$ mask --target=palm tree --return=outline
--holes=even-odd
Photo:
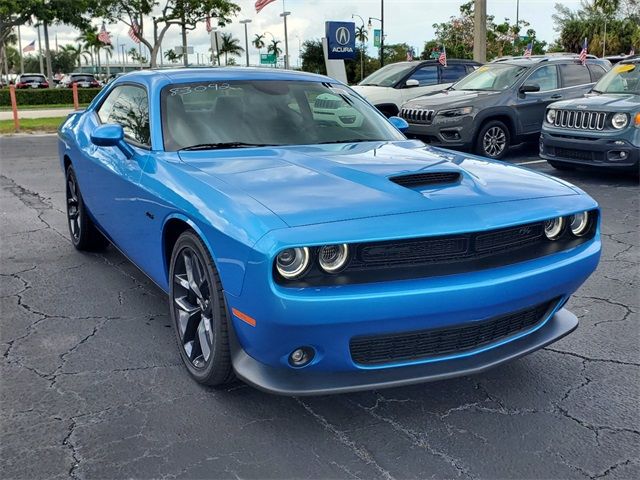
[[[73,59],[77,64],[78,67],[81,67],[83,58],[87,62],[88,57],[91,53],[80,44],[74,45],[68,44],[61,47],[61,51],[67,52],[71,54]]]
[[[264,43],[265,34],[255,34],[255,36],[253,40],[252,39],[252,44],[258,51],[260,56],[261,52],[261,49],[265,47],[265,41]]]
[[[94,54],[97,52],[98,44],[102,44],[98,38],[98,31],[97,27],[92,27],[83,31],[76,39],[76,40],[80,42],[83,49],[88,52],[91,61],[91,65],[95,68],[94,58]],[[98,61],[99,64],[99,58]]]
[[[235,56],[239,56],[244,52],[244,48],[241,47],[239,39],[233,37],[231,33],[222,33],[221,36],[222,40],[222,44],[219,49],[220,53],[223,53],[225,58],[225,66],[228,62],[228,55]]]
[[[360,53],[361,61],[361,80],[364,79],[364,65],[365,45],[368,40],[368,32],[365,28],[364,24],[359,27],[357,27],[356,32],[356,39],[361,42],[361,49]]]
[[[275,56],[276,62],[282,51],[282,49],[278,46],[282,42],[281,41],[273,39],[267,48],[267,52],[272,54]]]
[[[171,63],[177,63],[180,59],[183,56],[178,54],[172,49],[170,49],[166,51],[165,50],[164,55],[165,59]]]

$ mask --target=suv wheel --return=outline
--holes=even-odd
[[[506,154],[510,146],[510,135],[509,130],[503,122],[496,120],[492,120],[483,125],[479,133],[476,143],[476,152],[483,156],[494,159],[502,159]]]

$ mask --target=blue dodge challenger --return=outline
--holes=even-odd
[[[504,163],[426,146],[401,134],[407,124],[400,117],[387,119],[347,86],[325,76],[264,69],[221,69],[146,70],[119,77],[100,93],[85,111],[70,115],[59,130],[59,156],[65,173],[68,224],[73,245],[79,250],[98,250],[111,243],[166,292],[182,360],[195,381],[218,386],[236,377],[267,391],[290,395],[323,394],[403,385],[477,373],[544,347],[573,331],[579,321],[562,306],[596,268],[601,250],[599,205],[581,190],[562,180]]]

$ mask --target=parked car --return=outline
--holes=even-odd
[[[449,59],[447,67],[440,65],[437,60],[431,59],[424,61],[400,62],[387,65],[368,76],[357,85],[352,88],[364,97],[384,114],[388,117],[397,115],[402,104],[409,100],[424,94],[443,90],[481,65],[480,63],[470,60]]]
[[[385,117],[347,87],[326,76],[290,71],[211,68],[134,72],[109,84],[84,111],[71,114],[59,129],[59,156],[66,178],[67,217],[72,244],[79,250],[97,250],[113,243],[168,294],[168,306],[182,360],[195,381],[219,386],[235,376],[267,391],[294,395],[331,393],[396,386],[480,372],[543,347],[570,333],[579,322],[563,305],[596,268],[601,250],[598,204],[585,193],[566,182],[516,166],[441,150],[404,137],[405,120]],[[311,106],[315,99],[330,100],[336,94],[361,116],[356,122],[339,123],[317,118]]]
[[[64,88],[71,88],[74,83],[76,83],[78,88],[100,88],[101,84],[98,81],[93,74],[77,73],[68,74],[62,81],[60,85]]]
[[[46,78],[43,74],[30,73],[28,74],[22,74],[18,76],[15,83],[15,87],[18,89],[35,88],[33,89],[44,88],[49,88],[49,84]]]
[[[583,66],[576,56],[555,56],[515,57],[495,61],[481,67],[443,92],[419,97],[403,105],[400,114],[409,124],[408,134],[434,144],[455,148],[474,149],[478,154],[499,160],[505,156],[510,146],[539,136],[547,105],[557,100],[581,97],[612,67],[608,61],[589,57]]]
[[[540,156],[548,161],[551,166],[558,169],[571,169],[577,166],[592,166],[639,172],[640,156],[640,56],[619,62],[608,74],[601,78],[589,94],[582,98],[553,103],[548,107],[540,139]]]

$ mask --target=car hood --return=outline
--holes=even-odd
[[[640,105],[640,95],[630,94],[598,94],[592,93],[578,99],[567,100],[553,103],[551,108],[566,109],[592,109],[612,111],[623,111],[627,112],[636,110]]]
[[[436,109],[441,106],[452,108],[469,105],[478,100],[501,93],[499,92],[485,92],[457,90],[446,90],[435,93],[421,96],[407,102],[402,106],[405,108],[425,108]]]
[[[178,153],[183,161],[207,174],[243,191],[268,208],[290,226],[298,226],[362,218],[457,207],[577,194],[570,185],[554,178],[508,164],[427,146],[418,141],[401,141],[283,147],[279,148],[255,148],[209,151],[185,151]],[[435,172],[456,172],[460,174],[459,181],[447,184],[413,187],[402,186],[392,181],[388,177]]]

